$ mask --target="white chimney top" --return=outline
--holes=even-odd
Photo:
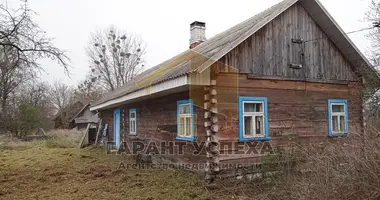
[[[205,41],[206,41],[206,36],[205,32],[206,28],[206,24],[204,22],[194,21],[194,22],[190,24],[190,48],[194,48],[195,47],[201,43]]]

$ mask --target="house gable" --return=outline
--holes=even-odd
[[[219,65],[219,71],[224,72],[228,71],[232,67],[238,69],[239,73],[249,74],[253,77],[271,78],[293,80],[328,81],[353,81],[358,80],[358,75],[354,72],[354,68],[326,33],[322,29],[305,9],[297,2],[254,34],[233,49],[219,60],[223,65]],[[292,38],[297,39],[304,39],[305,43],[293,43]],[[302,65],[300,69],[290,67],[291,64]]]

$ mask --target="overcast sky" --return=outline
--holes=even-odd
[[[54,44],[61,49],[68,51],[68,55],[72,61],[71,77],[65,76],[63,68],[52,61],[46,60],[41,61],[47,73],[42,76],[45,81],[52,82],[59,79],[69,84],[74,85],[85,78],[89,65],[85,51],[90,33],[99,28],[103,28],[112,25],[129,32],[139,34],[147,44],[146,68],[151,67],[187,49],[189,45],[189,24],[196,20],[206,22],[206,34],[209,38],[281,1],[279,0],[194,0],[189,1],[167,0],[41,0],[29,0],[30,7],[39,14],[34,19],[47,33],[49,37],[55,38]],[[368,8],[370,0],[321,0],[322,3],[343,29],[346,32],[368,27],[368,23],[363,21],[364,14]],[[368,49],[369,44],[365,37],[366,31],[349,35],[356,45],[364,52]]]

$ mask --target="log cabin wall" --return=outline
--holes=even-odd
[[[188,91],[180,93],[152,99],[138,102],[138,103],[125,104],[117,107],[121,109],[121,116],[120,123],[121,141],[126,141],[129,145],[133,141],[142,141],[146,146],[151,142],[155,142],[160,152],[159,143],[163,141],[172,142],[185,142],[181,140],[176,140],[177,134],[177,101],[189,99],[192,93]],[[193,154],[194,150],[192,142],[186,142],[186,147],[184,151],[184,155],[163,155],[164,158],[173,162],[186,163],[200,163],[204,164],[206,158],[204,150],[198,155]],[[206,134],[204,128],[203,118],[204,114],[204,108],[194,105],[195,123],[195,129],[194,131],[196,140],[198,143],[205,141]],[[115,108],[102,111],[102,120],[109,124],[109,131],[110,139],[113,140],[113,111]],[[137,123],[137,135],[133,136],[129,134],[129,109],[136,109]]]
[[[263,77],[292,80],[302,80],[323,81],[340,80],[353,81],[358,79],[352,69],[351,65],[335,45],[302,6],[296,3],[272,21],[220,59],[222,64],[218,71],[228,72],[228,65],[238,69],[240,73],[253,75],[256,77]],[[302,69],[292,69],[289,64],[302,64]],[[292,38],[298,39],[303,38],[305,42],[301,44],[293,43]]]
[[[239,142],[238,133],[239,129],[238,118],[238,96],[259,97],[268,97],[268,124],[270,143],[273,148],[286,147],[294,142],[303,143],[313,143],[327,139],[328,135],[328,99],[344,99],[348,100],[348,108],[349,134],[359,134],[363,133],[363,115],[362,111],[363,93],[362,83],[353,81],[346,84],[315,83],[299,81],[250,79],[247,75],[227,73],[219,73],[217,81],[219,121],[220,129],[219,134],[222,148],[224,143],[231,142]],[[221,151],[220,160],[221,163],[235,162],[242,163],[259,162],[260,155],[234,155],[233,151],[227,152]]]
[[[312,143],[328,139],[328,99],[348,99],[349,134],[363,133],[363,92],[361,77],[355,72],[354,68],[303,7],[298,2],[220,59],[213,67],[218,73],[217,81],[219,121],[220,129],[219,133],[221,145],[220,163],[255,163],[260,162],[262,155],[242,155],[233,154],[238,149],[230,150],[223,150],[224,145],[239,141],[238,102],[238,96],[259,97],[268,97],[268,124],[270,143],[273,148],[286,147],[295,142],[303,144]],[[306,42],[301,44],[293,43],[292,38],[303,38]],[[292,69],[289,64],[302,64],[302,69]]]

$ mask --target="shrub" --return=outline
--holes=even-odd
[[[265,192],[265,199],[317,199],[345,199],[349,200],[366,199],[380,199],[380,160],[380,139],[376,128],[369,126],[365,135],[358,135],[352,134],[346,138],[334,138],[325,143],[315,144],[308,146],[299,146],[292,148],[292,151],[266,159],[269,164],[278,163],[275,168],[278,172],[275,176],[270,178],[270,184],[254,183],[256,187]]]

